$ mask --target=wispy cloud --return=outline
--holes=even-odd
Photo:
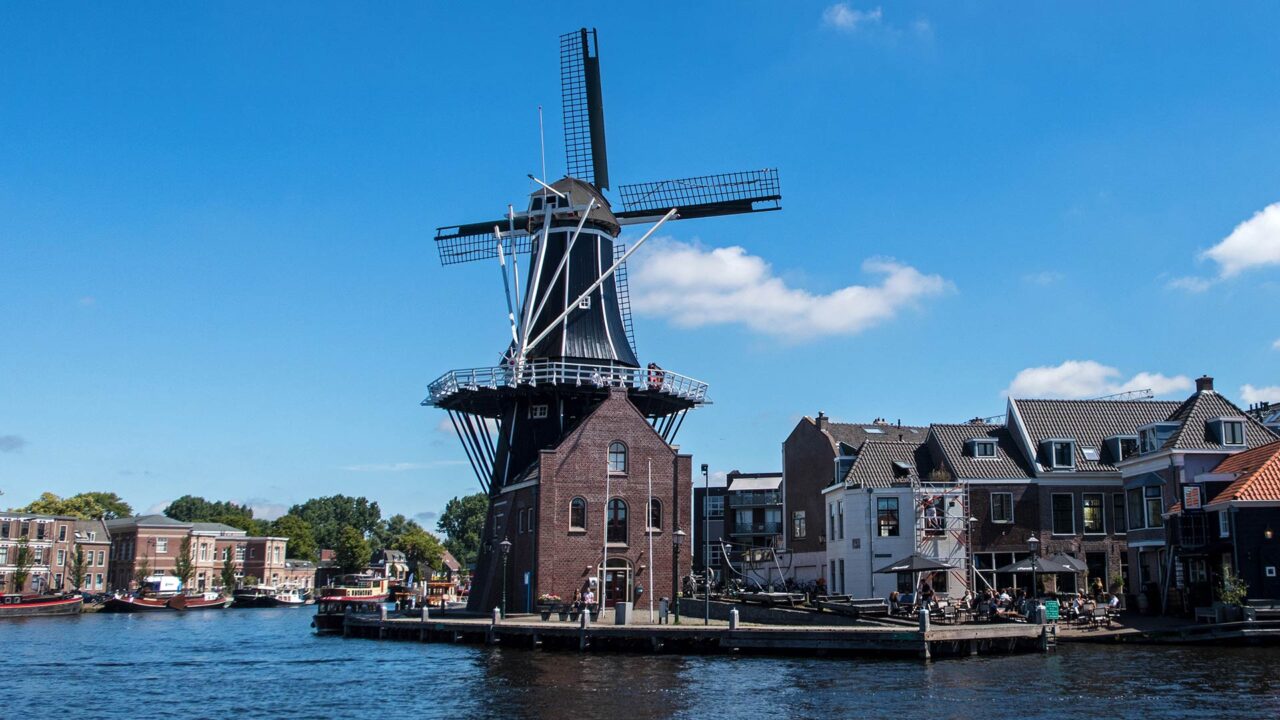
[[[1053,271],[1042,271],[1023,275],[1023,282],[1034,285],[1043,286],[1047,286],[1055,284],[1062,281],[1065,277],[1064,273]]]
[[[1217,278],[1199,278],[1195,277],[1177,278],[1169,283],[1169,287],[1201,293],[1217,282],[1230,279],[1244,271],[1272,265],[1280,265],[1280,203],[1274,203],[1257,212],[1250,218],[1237,225],[1228,236],[1209,249],[1201,253],[1200,258],[1217,262],[1218,270]]]
[[[0,452],[13,453],[21,452],[29,443],[23,437],[16,435],[0,435]]]
[[[85,307],[91,307],[96,305],[97,301],[95,297],[91,296],[83,296],[77,301],[80,306]]]
[[[829,6],[824,10],[822,16],[824,25],[846,32],[853,32],[871,25],[877,25],[882,21],[883,13],[879,6],[869,10],[862,10],[853,8],[847,3],[841,2]]]
[[[1168,376],[1158,373],[1140,372],[1127,379],[1123,379],[1123,375],[1119,369],[1090,360],[1081,361],[1071,360],[1058,365],[1027,368],[1019,372],[1005,391],[1006,395],[1018,398],[1058,398],[1075,399],[1097,397],[1136,390],[1149,389],[1157,396],[1178,392],[1188,391],[1192,386],[1191,379],[1184,375]]]
[[[414,514],[413,519],[417,520],[422,526],[429,528],[434,525],[434,524],[439,517],[439,513],[434,511],[424,511]]]
[[[1274,386],[1256,387],[1250,384],[1244,384],[1240,390],[1240,396],[1243,402],[1250,404],[1261,402],[1280,402],[1280,386]]]
[[[272,502],[263,498],[250,498],[243,501],[238,501],[237,504],[251,508],[256,519],[269,520],[275,520],[287,513],[289,505]]]
[[[1272,348],[1276,350],[1280,350],[1280,339],[1278,339],[1272,343]]]
[[[788,286],[763,259],[738,246],[709,249],[667,239],[656,242],[637,262],[632,277],[635,290],[633,304],[637,312],[668,318],[681,328],[723,324],[739,324],[759,333],[795,341],[825,336],[854,335],[893,318],[901,311],[953,289],[952,284],[940,276],[923,274],[914,268],[884,257],[864,261],[862,271],[881,278],[877,285],[851,285],[823,295]]]
[[[355,472],[402,472],[465,464],[464,460],[440,460],[428,462],[404,462],[357,464],[342,466],[343,470]]]

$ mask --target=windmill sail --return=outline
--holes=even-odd
[[[602,96],[596,30],[583,29],[561,36],[561,70],[563,127],[568,175],[585,181],[602,190],[609,188]]]
[[[780,186],[776,168],[625,185],[620,186],[618,190],[622,197],[623,211],[616,214],[620,220],[651,217],[676,207],[681,219],[775,210],[780,209]]]

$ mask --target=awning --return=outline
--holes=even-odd
[[[936,571],[952,569],[954,567],[940,561],[922,556],[918,554],[914,554],[908,557],[900,559],[874,572],[878,574],[889,574],[911,572],[921,572]]]
[[[748,491],[759,490],[776,490],[780,488],[782,481],[782,475],[772,476],[753,478],[736,478],[731,481],[728,487],[728,492]]]

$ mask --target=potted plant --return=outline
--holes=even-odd
[[[538,609],[543,621],[549,620],[551,612],[555,610],[557,606],[561,605],[561,599],[559,595],[548,593],[543,593],[538,596],[537,601]]]
[[[1243,617],[1243,610],[1248,588],[1246,583],[1230,568],[1226,568],[1223,574],[1222,583],[1216,592],[1217,600],[1214,604],[1216,622],[1220,623],[1240,621]]]

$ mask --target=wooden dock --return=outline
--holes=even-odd
[[[793,626],[673,624],[616,625],[597,623],[541,621],[535,615],[496,621],[483,618],[391,617],[348,615],[343,634],[348,637],[426,642],[477,643],[539,649],[705,654],[732,653],[867,655],[928,658],[1047,651],[1057,644],[1054,627],[1020,623],[934,626],[927,629],[874,626]]]

